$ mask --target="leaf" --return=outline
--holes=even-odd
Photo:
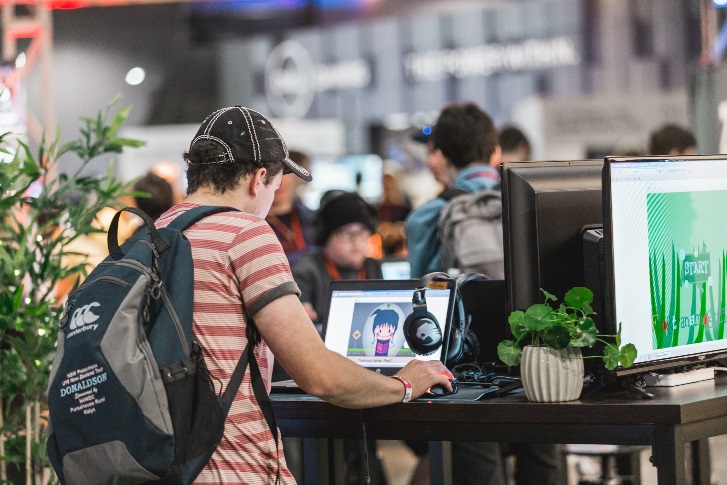
[[[587,313],[593,313],[590,305],[593,301],[593,293],[590,289],[583,287],[574,287],[567,292],[564,298],[564,300],[567,306],[577,309],[582,310]],[[586,311],[586,307],[589,311]]]
[[[525,314],[524,312],[518,310],[511,313],[508,319],[512,335],[519,341],[527,332],[523,324],[523,321]]]
[[[552,326],[553,311],[552,308],[544,304],[533,304],[525,313],[523,323],[526,330],[536,332]]]
[[[620,355],[618,348],[612,344],[608,344],[604,349],[603,361],[607,370],[614,370],[618,366]]]
[[[577,347],[582,347],[586,346],[590,348],[598,341],[598,331],[594,322],[591,318],[586,317],[579,323],[575,327],[574,335],[570,344]]]
[[[541,292],[543,293],[545,300],[546,304],[549,301],[557,301],[557,298],[552,294],[541,288]]]
[[[623,367],[627,368],[632,366],[637,356],[637,348],[632,344],[630,343],[623,346],[620,351],[619,355],[619,359]]]
[[[520,364],[522,356],[522,351],[516,342],[511,340],[506,340],[499,343],[497,349],[500,360],[509,366],[516,366]]]
[[[547,346],[557,350],[565,349],[569,344],[571,340],[571,336],[569,330],[563,325],[555,325],[544,330],[541,334],[542,339]]]

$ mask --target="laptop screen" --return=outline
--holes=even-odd
[[[410,263],[405,259],[392,259],[390,260],[381,260],[381,266],[383,279],[388,280],[401,280],[410,278]]]
[[[415,354],[408,346],[403,331],[405,320],[413,312],[412,299],[413,293],[419,284],[419,280],[370,280],[348,281],[333,281],[330,290],[330,308],[325,328],[325,344],[327,348],[365,367],[387,375],[393,374],[413,359],[428,360],[442,360],[446,353],[454,303],[454,291],[453,284],[442,285],[442,289],[428,288],[425,293],[427,310],[435,317],[442,331],[444,344],[432,354],[424,356]]]

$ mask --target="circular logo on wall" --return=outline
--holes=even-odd
[[[268,103],[275,115],[281,117],[302,117],[306,115],[312,104],[316,89],[315,83],[316,75],[316,68],[308,51],[298,42],[291,40],[287,40],[275,46],[268,56],[265,67],[265,92]]]

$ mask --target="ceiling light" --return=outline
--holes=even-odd
[[[145,72],[143,68],[139,67],[133,67],[127,74],[125,78],[126,83],[133,86],[138,85],[144,81],[145,77]]]

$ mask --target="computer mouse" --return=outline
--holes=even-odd
[[[438,384],[433,386],[426,391],[423,395],[430,397],[441,397],[457,393],[458,392],[458,388],[455,382],[451,382],[452,387],[452,391],[447,390],[444,386]]]

